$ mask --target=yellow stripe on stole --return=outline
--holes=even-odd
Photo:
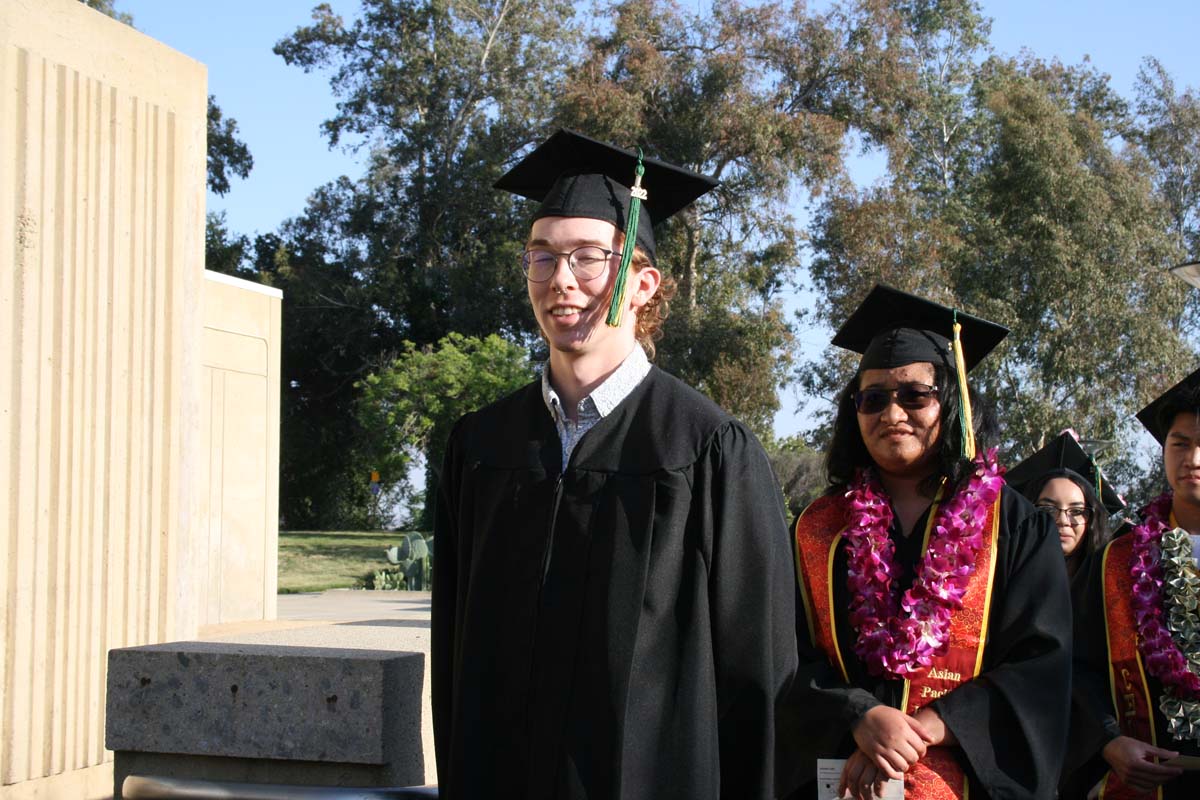
[[[840,648],[838,632],[836,625],[836,607],[834,599],[833,567],[838,544],[843,539],[843,534],[839,532],[833,539],[828,552],[827,563],[827,586],[829,609],[829,622],[832,641],[838,665],[841,671],[844,680],[849,683],[848,672]]]
[[[1000,505],[1001,499],[999,495],[992,507],[992,524],[990,534],[990,545],[989,573],[985,588],[984,603],[982,613],[982,623],[980,631],[977,658],[972,677],[976,677],[981,673],[990,615],[990,608],[998,550],[998,534],[1000,518]]]

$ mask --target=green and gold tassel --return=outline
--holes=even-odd
[[[962,325],[957,321],[957,310],[953,318],[953,336],[952,347],[957,375],[960,394],[960,406],[959,421],[961,433],[961,456],[969,460],[974,460],[976,453],[976,445],[973,427],[973,420],[967,381],[967,372],[960,334]]]
[[[638,151],[638,161],[635,171],[635,179],[632,189],[623,247],[606,323],[611,327],[619,327],[622,319],[628,274],[635,247],[640,215],[641,204],[647,197],[647,192],[640,186],[644,174],[643,153],[639,146]]]

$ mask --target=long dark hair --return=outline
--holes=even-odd
[[[939,389],[940,425],[935,472],[921,486],[921,490],[933,495],[944,478],[953,486],[957,486],[975,471],[972,462],[961,458],[962,434],[959,422],[961,404],[957,376],[943,365],[934,363],[934,380]],[[856,373],[838,396],[838,405],[830,445],[826,455],[825,468],[829,494],[843,491],[851,483],[858,468],[875,466],[861,435],[853,397],[860,387],[861,372]],[[968,387],[977,449],[982,451],[997,434],[997,427],[990,407],[983,395]]]
[[[1024,496],[1035,504],[1043,489],[1050,480],[1061,478],[1069,479],[1082,491],[1086,507],[1090,510],[1090,517],[1083,541],[1068,558],[1082,557],[1100,550],[1110,539],[1109,512],[1103,505],[1091,482],[1075,471],[1065,468],[1055,468],[1047,472],[1035,480],[1028,483],[1024,489]]]

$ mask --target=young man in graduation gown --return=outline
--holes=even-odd
[[[697,392],[647,362],[650,337],[661,321],[662,283],[651,228],[715,185],[710,179],[561,130],[519,163],[497,186],[540,202],[521,258],[533,311],[551,351],[540,380],[459,421],[449,441],[436,507],[432,661],[433,707],[440,790],[442,798],[689,798],[769,798],[775,796],[775,718],[795,671],[794,592],[784,505],[766,456],[750,431]]]
[[[818,758],[843,758],[839,791],[860,799],[879,795],[888,779],[903,781],[905,798],[1053,798],[1067,729],[1070,661],[1069,598],[1061,548],[1050,520],[1004,483],[994,454],[974,439],[990,429],[966,384],[966,375],[1008,332],[1000,326],[884,286],[876,286],[837,334],[832,343],[863,355],[858,370],[840,396],[826,464],[830,490],[801,514],[795,529],[797,568],[805,611],[798,622],[800,658],[794,697],[808,721],[800,728],[797,766],[811,776]]]
[[[1092,794],[1110,800],[1200,798],[1200,622],[1200,579],[1195,558],[1200,551],[1200,369],[1140,411],[1137,417],[1162,446],[1163,467],[1170,489],[1143,509],[1140,521],[1089,561],[1086,574],[1075,582],[1075,709],[1072,752],[1097,756],[1074,777],[1073,785],[1094,786]]]

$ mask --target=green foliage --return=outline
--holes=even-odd
[[[1138,75],[1136,111],[1138,115],[1131,134],[1153,166],[1153,178],[1158,195],[1166,205],[1172,231],[1184,244],[1186,252],[1195,258],[1200,252],[1200,98],[1191,87],[1178,94],[1173,80],[1160,63],[1152,57],[1145,59]]]
[[[477,336],[500,330],[516,336],[533,330],[517,259],[527,223],[511,196],[488,189],[503,172],[509,155],[539,138],[553,104],[553,89],[571,51],[556,44],[573,39],[572,4],[558,0],[516,3],[507,1],[364,0],[361,16],[348,25],[325,4],[313,10],[313,23],[279,42],[274,52],[305,70],[327,69],[339,112],[323,125],[331,143],[370,147],[369,171],[353,189],[364,212],[348,221],[339,233],[367,253],[370,270],[362,276],[375,304],[386,315],[400,337],[421,345],[433,343],[453,331]]]
[[[385,549],[396,540],[397,534],[388,532],[347,530],[327,532],[281,530],[279,534],[279,593],[314,592],[337,588],[362,588],[370,583],[374,571],[382,561]]]
[[[129,26],[133,27],[133,19],[132,15],[126,12],[117,12],[114,0],[81,0],[85,5]]]
[[[253,158],[244,142],[237,138],[237,123],[235,119],[225,117],[221,109],[216,103],[213,95],[209,95],[207,107],[207,176],[208,188],[216,194],[225,195],[230,191],[230,176],[235,175],[244,179],[248,176],[253,166]]]
[[[421,347],[406,341],[400,354],[385,367],[366,376],[360,384],[362,394],[358,406],[358,419],[365,433],[365,453],[373,467],[381,472],[381,483],[386,487],[404,486],[413,459],[420,454],[426,458],[426,498],[435,497],[437,480],[450,430],[459,417],[504,396],[530,381],[535,374],[526,349],[493,334],[480,339],[452,333],[433,346]]]
[[[341,229],[362,212],[363,204],[347,179],[316,189],[303,215],[284,224],[278,233],[260,236],[254,241],[252,264],[258,281],[282,289],[282,380],[280,513],[290,528],[378,527],[375,498],[369,493],[370,461],[363,453],[363,433],[354,414],[358,393],[355,385],[378,360],[380,352],[400,347],[387,317],[373,302],[363,276],[370,272],[361,249],[341,235]]]
[[[206,215],[205,240],[205,269],[234,276],[253,279],[256,275],[244,266],[251,256],[251,242],[247,236],[234,233],[228,229],[226,211],[215,212],[209,211]]]
[[[767,447],[767,453],[786,502],[789,514],[793,521],[814,500],[822,494],[826,486],[823,454],[798,437],[790,437]]]
[[[376,590],[400,590],[429,591],[432,587],[432,553],[424,538],[419,534],[411,533],[401,535],[400,544],[388,549],[386,554],[389,562],[396,566],[376,571],[369,587]]]
[[[781,291],[795,283],[800,266],[799,243],[803,236],[786,210],[797,182],[817,190],[841,176],[844,125],[834,117],[835,105],[830,89],[839,74],[825,58],[836,47],[823,21],[771,6],[745,7],[735,2],[714,2],[709,13],[690,13],[664,0],[630,0],[600,7],[598,17],[606,22],[589,39],[581,60],[570,67],[556,110],[556,122],[610,141],[641,145],[652,155],[719,178],[722,186],[659,229],[660,267],[679,287],[659,350],[661,364],[749,423],[763,440],[770,441],[778,387],[789,379],[793,333],[781,306]]]
[[[1106,468],[1125,477],[1125,487],[1138,483],[1132,414],[1142,403],[1188,372],[1197,357],[1187,341],[1195,333],[1196,299],[1164,270],[1184,257],[1161,172],[1153,157],[1116,137],[1135,129],[1126,104],[1109,87],[1107,78],[1085,64],[1073,68],[1027,56],[1022,61],[985,57],[984,24],[973,5],[945,3],[928,5],[951,13],[940,16],[900,14],[903,34],[892,37],[888,45],[913,55],[893,59],[908,75],[909,103],[859,109],[889,156],[888,180],[866,190],[841,189],[827,196],[817,216],[812,276],[821,301],[813,317],[836,328],[877,280],[980,314],[1013,328],[1004,345],[971,376],[998,406],[1005,453],[1018,458],[1066,426],[1120,444]],[[831,353],[803,370],[805,387],[829,397],[847,380],[854,364],[844,355]],[[1160,96],[1179,100],[1169,87]]]
[[[538,337],[516,260],[528,227],[528,205],[489,188],[514,157],[561,125],[720,177],[722,188],[658,230],[662,270],[680,287],[658,348],[660,363],[748,422],[769,447],[778,388],[798,378],[810,395],[830,397],[850,373],[851,359],[831,352],[793,373],[794,326],[782,311],[781,296],[803,278],[802,253],[811,254],[808,275],[819,298],[806,321],[836,326],[877,279],[974,311],[1014,327],[1009,341],[973,377],[998,403],[1007,455],[1019,455],[1065,426],[1120,443],[1108,468],[1129,486],[1139,483],[1130,414],[1141,402],[1189,370],[1198,301],[1162,271],[1200,248],[1200,107],[1191,89],[1179,90],[1154,59],[1146,60],[1132,106],[1091,66],[991,55],[988,22],[974,0],[844,0],[818,13],[805,6],[716,1],[695,7],[662,0],[599,2],[588,14],[558,0],[363,0],[361,15],[347,23],[325,5],[274,49],[291,65],[328,73],[339,107],[324,127],[330,143],[368,151],[366,174],[318,188],[302,215],[252,242],[209,220],[209,259],[217,270],[247,273],[284,290],[284,397],[281,509],[289,523],[316,526],[379,523],[366,482],[373,466],[386,472],[387,492],[408,492],[402,477],[417,452],[429,456],[426,490],[434,486],[444,438],[456,415],[503,392],[469,397],[465,369],[482,384],[492,379],[459,346],[497,333],[510,343],[513,368]],[[843,156],[853,144],[887,153],[888,175],[872,188],[854,189],[844,169]],[[802,501],[814,471],[815,455],[788,441],[775,448],[797,462],[780,470],[795,479],[793,502]],[[809,198],[819,203],[811,230],[802,229],[788,210]],[[395,352],[407,377],[389,386]]]

